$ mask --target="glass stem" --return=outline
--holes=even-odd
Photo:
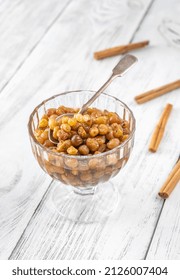
[[[97,190],[97,186],[93,186],[95,187],[83,188],[79,188],[81,187],[77,188],[79,187],[74,188],[74,193],[76,193],[76,194],[84,196],[89,195],[94,195],[95,194]]]

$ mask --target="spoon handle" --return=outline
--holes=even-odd
[[[92,99],[87,100],[89,101],[85,103],[79,111],[78,113],[83,114],[90,106],[98,97],[108,86],[116,76],[113,73],[110,77],[101,87],[91,98]]]
[[[127,72],[127,70],[128,70],[137,62],[137,58],[135,56],[131,55],[125,55],[114,68],[112,72],[113,72],[111,76],[109,78],[100,88],[91,98],[87,103],[85,103],[79,111],[78,113],[83,114],[88,108],[99,96],[109,85],[115,78],[121,76]]]

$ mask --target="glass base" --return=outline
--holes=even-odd
[[[107,183],[100,184],[95,187],[84,189],[70,187],[62,184],[56,183],[55,187],[51,198],[55,208],[62,216],[74,222],[87,223],[103,222],[103,220],[112,214],[116,208],[118,204],[119,200],[119,193],[116,187],[110,182],[105,182]]]

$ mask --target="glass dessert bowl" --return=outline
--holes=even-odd
[[[119,193],[116,185],[112,183],[110,179],[117,175],[127,162],[129,158],[134,143],[135,123],[135,119],[131,110],[122,102],[116,98],[104,93],[93,103],[93,107],[102,110],[106,110],[116,112],[123,120],[129,122],[129,136],[120,145],[107,151],[100,153],[91,155],[71,155],[63,153],[54,152],[52,148],[46,147],[39,143],[34,135],[40,119],[46,113],[49,108],[57,108],[62,105],[68,107],[78,108],[88,101],[94,93],[94,91],[82,90],[63,92],[44,101],[36,107],[30,116],[28,125],[29,135],[33,153],[41,168],[53,178],[57,181],[51,195],[52,201],[57,211],[63,216],[71,220],[75,221],[88,223],[101,221],[109,216],[116,208],[119,201]]]

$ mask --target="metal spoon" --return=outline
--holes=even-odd
[[[81,108],[78,113],[83,114],[88,108],[99,96],[109,85],[116,77],[120,77],[124,75],[137,61],[137,59],[135,56],[131,55],[127,54],[129,55],[125,55],[114,68],[112,71],[112,75],[110,77],[101,87]],[[58,142],[53,136],[53,131],[49,129],[49,134],[48,132],[49,138],[49,139],[52,143],[57,144]],[[67,113],[59,116],[55,119],[57,120],[61,119],[63,116],[67,116],[71,117],[75,114],[71,113]]]

